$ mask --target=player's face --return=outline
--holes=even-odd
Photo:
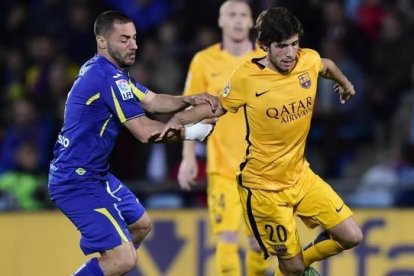
[[[107,47],[108,53],[113,60],[122,68],[132,66],[135,62],[136,50],[138,49],[136,41],[136,30],[134,24],[131,22],[126,24],[114,23],[112,31],[107,41]]]
[[[295,64],[296,56],[297,52],[299,48],[299,36],[298,34],[278,43],[273,41],[267,51],[267,58],[269,59],[270,65],[274,67],[274,69],[282,73],[286,73],[290,72]]]
[[[226,2],[222,7],[220,11],[219,25],[222,29],[223,35],[228,38],[237,42],[249,39],[249,32],[253,25],[250,7],[246,3],[238,2]]]

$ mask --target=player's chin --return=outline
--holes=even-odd
[[[135,56],[132,58],[128,58],[124,61],[125,65],[130,66],[134,65],[135,63]]]

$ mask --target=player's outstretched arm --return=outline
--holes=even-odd
[[[203,130],[203,125],[210,125],[213,121],[213,123],[218,120],[216,119],[226,113],[219,103],[217,110],[213,112],[209,105],[205,104],[200,104],[193,108],[182,111],[177,113],[168,121],[163,130],[159,135],[159,139],[161,139],[171,131],[177,130],[181,127],[187,127],[185,132],[188,139],[195,140],[202,140],[198,139],[189,138],[195,135],[199,135]],[[199,122],[204,120],[204,123],[199,123]]]
[[[326,58],[322,58],[323,68],[319,74],[324,78],[333,80],[337,83],[334,86],[334,90],[339,93],[341,103],[344,103],[354,96],[356,93],[352,84],[346,77],[332,60]]]
[[[158,141],[154,141],[158,138],[160,132],[164,129],[165,125],[164,123],[151,119],[144,115],[127,121],[124,124],[127,128],[133,135],[137,139],[143,143],[150,143],[157,142],[161,143],[178,142],[183,140],[185,135],[184,128],[177,128],[173,131],[171,131],[164,137]]]
[[[208,104],[213,112],[217,109],[218,103],[217,98],[207,93],[202,93],[191,96],[176,96],[165,94],[158,94],[151,91],[148,91],[146,95],[141,100],[142,107],[149,112],[154,113],[171,113],[179,111],[184,109],[189,106],[195,106],[201,104]]]

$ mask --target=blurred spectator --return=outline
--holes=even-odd
[[[362,177],[361,182],[354,193],[353,192],[346,201],[353,206],[365,208],[391,207],[393,203],[393,192],[398,185],[398,175],[393,163],[385,163],[383,164],[375,165],[367,170]]]
[[[357,95],[345,104],[340,103],[338,93],[335,93],[333,89],[334,82],[320,78],[318,81],[318,96],[316,102],[315,113],[313,121],[313,127],[310,134],[310,143],[316,143],[322,150],[318,157],[323,156],[324,164],[322,164],[321,174],[327,177],[332,178],[344,177],[343,172],[346,165],[354,159],[355,151],[372,136],[372,129],[369,127],[371,123],[365,102],[366,102],[365,81],[365,75],[358,65],[346,54],[340,41],[332,38],[325,38],[322,43],[322,48],[321,55],[333,60],[349,79],[353,84]]]
[[[23,50],[24,44],[23,42],[26,40],[26,36],[28,31],[27,27],[29,23],[27,13],[27,9],[26,5],[20,2],[16,1],[10,2],[4,5],[0,10],[2,10],[2,14],[0,21],[3,24],[0,24],[0,29],[2,34],[0,38],[0,52],[7,50],[4,47],[16,49]]]
[[[70,58],[80,66],[96,53],[96,47],[95,38],[91,30],[93,30],[93,23],[94,17],[88,4],[88,2],[78,0],[69,6],[68,15],[68,29],[63,37],[64,40],[63,45],[65,52]]]
[[[337,40],[341,42],[347,55],[354,60],[358,62],[360,67],[364,70],[369,67],[370,58],[369,54],[370,50],[370,44],[368,39],[364,32],[359,27],[356,23],[350,20],[346,17],[345,8],[342,0],[326,0],[322,6],[323,25],[321,25],[323,29],[322,34],[323,39],[329,38]]]
[[[370,74],[370,95],[369,99],[374,118],[376,118],[377,138],[377,148],[388,148],[390,139],[390,122],[400,100],[401,94],[410,84],[410,67],[414,59],[414,41],[409,33],[406,32],[403,26],[403,19],[398,12],[393,12],[386,15],[382,23],[380,37],[372,52],[372,64]]]
[[[58,46],[56,40],[56,38],[48,34],[42,34],[34,34],[28,42],[29,66],[26,72],[26,87],[28,95],[40,103],[46,108],[50,107],[51,103],[49,101],[50,97],[48,86],[48,79],[50,71],[50,66],[53,61],[58,55]]]
[[[115,0],[106,0],[107,4],[115,9],[120,11],[126,14],[131,17],[140,32],[141,35],[145,35],[147,33],[160,25],[167,17],[171,11],[171,1],[167,0],[121,0],[123,1]]]
[[[411,82],[411,86],[407,89],[405,91],[401,92],[402,96],[397,108],[396,107],[396,112],[392,119],[390,135],[391,139],[391,152],[392,156],[396,155],[402,147],[402,145],[408,141],[409,143],[414,144],[414,61],[411,65],[410,76]]]
[[[0,151],[0,174],[12,170],[16,170],[20,165],[15,160],[16,154],[22,145],[29,143],[34,144],[38,150],[39,154],[35,168],[36,171],[46,172],[51,157],[52,147],[51,143],[52,139],[53,128],[50,119],[42,117],[38,112],[35,105],[29,99],[21,99],[12,104],[11,115],[9,119],[10,121],[6,129]]]
[[[367,35],[371,42],[376,42],[378,38],[380,29],[380,25],[385,15],[385,13],[381,5],[381,0],[362,0],[362,2],[357,9],[357,14],[356,21],[361,28]]]
[[[67,1],[59,0],[33,0],[28,2],[28,14],[30,23],[28,26],[30,33],[47,33],[56,35],[59,34],[65,34],[67,30],[66,28],[67,22],[66,12],[68,5]]]
[[[409,142],[405,143],[402,149],[402,162],[400,162],[398,169],[400,183],[400,187],[396,191],[394,197],[394,206],[399,207],[414,207],[414,144]]]
[[[38,169],[39,157],[39,151],[35,144],[29,142],[27,143],[20,144],[14,153],[13,160],[15,164],[15,168],[7,171],[0,175],[0,191],[2,195],[0,193],[0,200],[5,205],[2,207],[8,210],[12,209],[23,210],[37,210],[46,207],[47,203],[47,194],[46,190],[47,184],[47,178],[45,173],[39,173]]]

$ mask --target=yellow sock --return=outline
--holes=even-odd
[[[217,275],[224,276],[238,276],[241,274],[240,265],[240,260],[238,252],[238,245],[233,243],[225,243],[218,241],[216,248],[215,262],[216,262],[218,272]]]
[[[264,276],[268,265],[266,260],[264,259],[263,254],[262,252],[258,252],[254,250],[248,250],[246,254],[245,262],[246,266],[246,275],[249,276]]]
[[[343,251],[343,247],[336,241],[331,238],[328,232],[324,231],[309,245],[303,250],[303,256],[305,264],[308,268],[313,262],[322,260],[335,255]]]

